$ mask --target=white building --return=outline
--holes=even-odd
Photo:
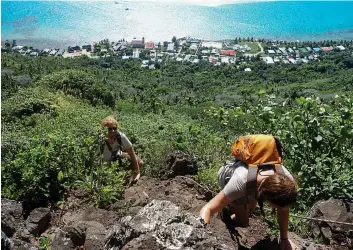
[[[184,61],[189,61],[191,56],[192,55],[186,55],[184,59]]]
[[[190,49],[191,50],[197,50],[198,47],[197,44],[191,44]]]
[[[169,43],[167,49],[167,51],[174,51],[175,47],[174,48],[174,43]]]
[[[229,64],[229,57],[221,57],[221,63],[224,63]]]
[[[272,58],[268,56],[266,57],[261,58],[268,64],[274,64],[274,62]]]
[[[55,56],[57,52],[54,48],[49,54],[51,56]]]

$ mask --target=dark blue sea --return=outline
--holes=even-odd
[[[1,41],[16,39],[20,43],[40,47],[53,46],[57,47],[78,44],[89,43],[107,38],[113,40],[139,38],[143,37],[147,40],[158,41],[171,40],[172,36],[182,37],[189,36],[209,40],[232,39],[236,37],[248,37],[283,40],[324,40],[353,39],[353,2],[347,1],[340,2],[334,1],[316,1],[312,2],[304,1],[286,1],[241,3],[213,6],[194,5],[183,2],[161,2],[141,1],[107,1],[103,2],[81,1],[1,1]]]

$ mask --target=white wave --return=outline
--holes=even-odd
[[[126,3],[130,2],[139,3],[151,3],[156,2],[154,3],[175,4],[196,5],[203,6],[207,6],[211,7],[225,5],[229,4],[242,3],[260,2],[281,1],[289,1],[287,0],[121,0],[123,1],[115,0],[62,0],[60,1],[69,2],[105,2]],[[47,2],[56,1],[58,0],[40,0],[43,2]],[[5,0],[3,1],[14,2],[18,2],[19,0]],[[34,1],[32,0],[20,0],[22,1]]]
[[[148,2],[167,3],[171,3],[182,4],[193,5],[210,6],[210,7],[236,3],[255,2],[274,1],[276,0],[126,0],[123,2]]]

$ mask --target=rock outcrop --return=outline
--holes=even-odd
[[[309,217],[326,220],[335,221],[353,224],[353,203],[347,202],[337,199],[332,198],[326,201],[320,201],[315,204],[312,208],[309,213]],[[322,238],[326,244],[334,244],[336,243],[341,246],[348,246],[348,248],[353,249],[353,226],[328,222],[318,221],[314,221],[311,223],[312,231],[314,236]]]
[[[109,230],[105,241],[104,248],[108,250],[129,249],[147,249],[146,246],[154,247],[149,249],[224,249],[235,249],[236,243],[232,241],[225,242],[219,241],[209,228],[205,228],[198,218],[190,213],[184,212],[177,206],[169,201],[154,200],[140,210],[137,215],[133,217],[129,216],[124,218]]]
[[[197,249],[279,249],[276,235],[272,235],[267,225],[260,216],[253,215],[250,219],[250,228],[240,228],[222,221],[219,216],[213,216],[210,226],[204,227],[199,220],[199,211],[207,201],[207,191],[196,183],[190,177],[180,176],[163,180],[150,178],[144,176],[134,185],[125,190],[124,199],[111,205],[108,210],[91,207],[87,202],[89,197],[84,195],[69,198],[64,206],[58,211],[50,211],[46,208],[40,208],[34,209],[25,221],[23,217],[21,204],[13,201],[3,200],[2,205],[2,224],[8,234],[2,231],[2,249],[11,250],[39,249],[39,242],[42,237],[49,239],[52,250],[61,250],[84,249],[89,250],[102,249],[117,250],[184,249],[188,250]],[[300,249],[315,250],[344,250],[351,249],[352,229],[345,226],[328,223],[313,223],[314,232],[319,232],[318,236],[329,235],[331,245],[319,245],[291,233],[290,238]],[[318,203],[311,217],[351,222],[352,217],[352,204],[332,199],[326,202]],[[340,241],[336,240],[345,237]]]
[[[2,199],[1,202],[1,228],[7,237],[12,237],[14,233],[18,230],[20,224],[23,220],[22,216],[23,212],[22,204],[18,202],[6,199]]]
[[[181,175],[193,175],[197,174],[198,170],[197,164],[194,156],[192,155],[187,154],[183,152],[178,151],[168,156],[167,163],[167,164],[163,169],[162,173],[160,173],[162,179],[166,179]]]

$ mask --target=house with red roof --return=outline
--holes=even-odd
[[[235,56],[235,50],[220,50],[219,53],[220,55]]]
[[[150,41],[145,44],[145,49],[154,49],[154,42],[152,41]]]
[[[329,52],[332,51],[333,48],[331,47],[321,47],[321,50],[325,52]]]

